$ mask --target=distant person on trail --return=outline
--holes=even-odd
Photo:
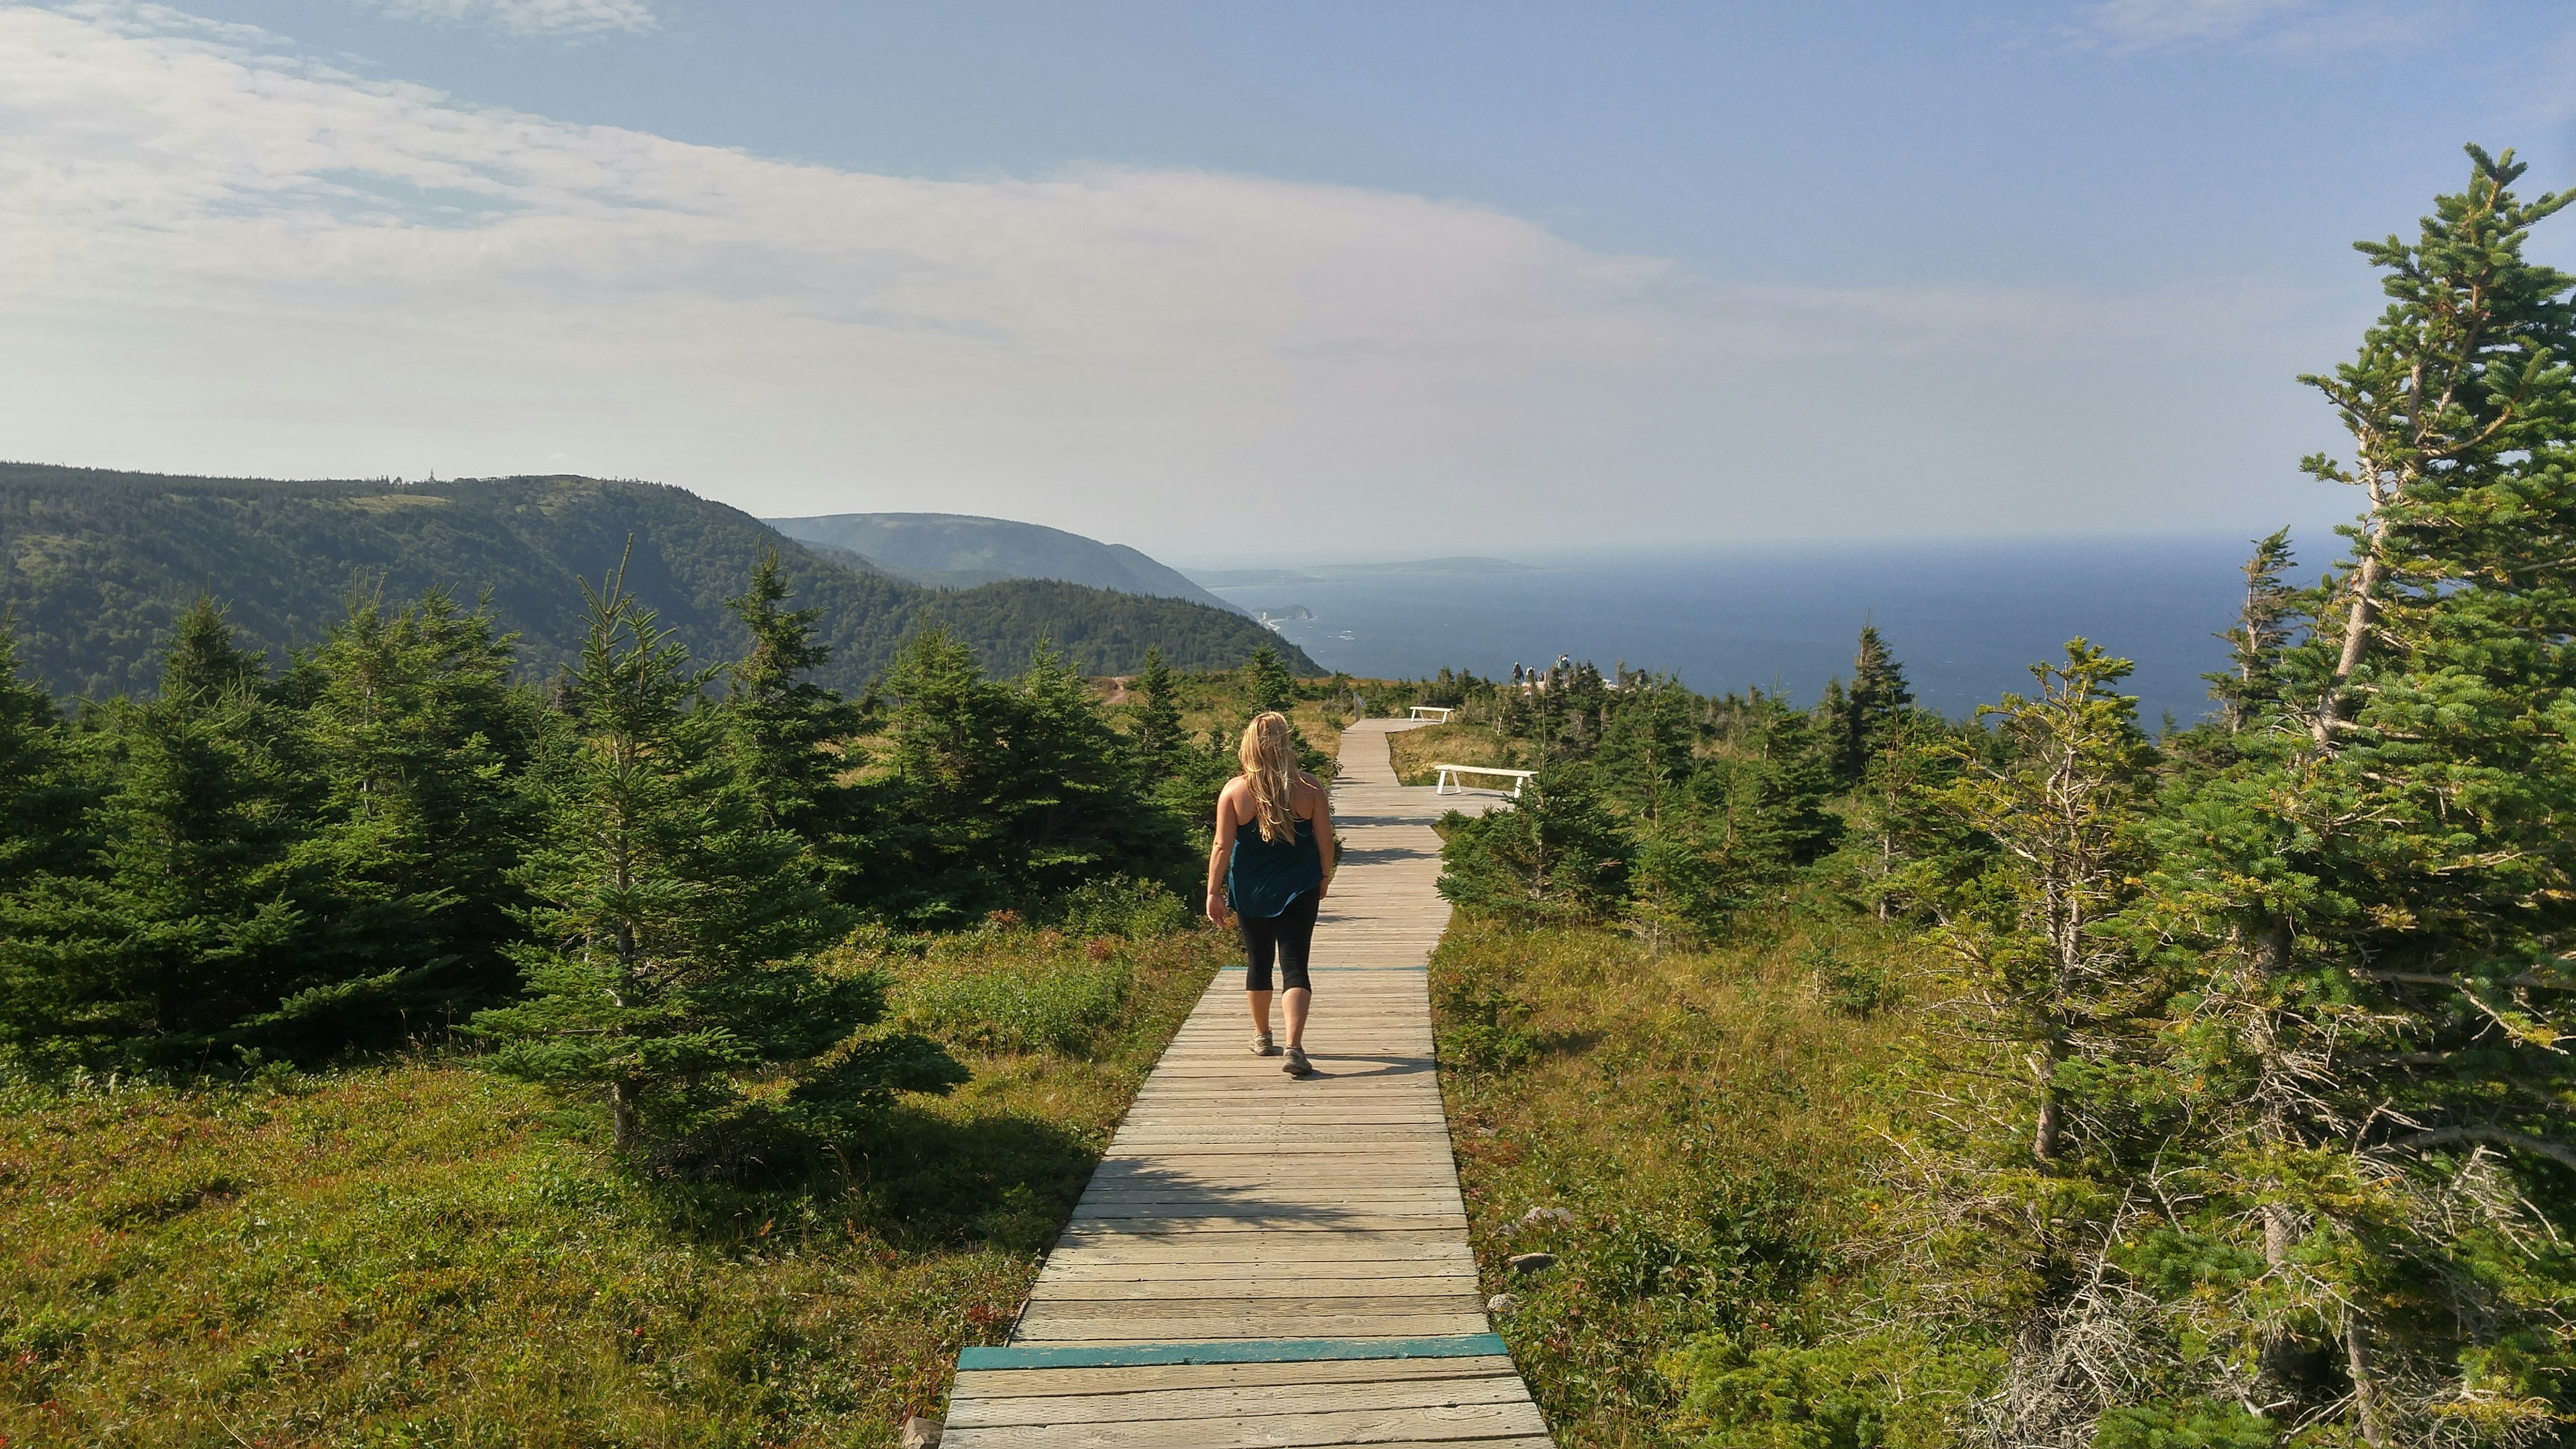
[[[1335,848],[1327,792],[1316,778],[1298,769],[1288,719],[1278,712],[1264,712],[1245,728],[1238,751],[1243,773],[1227,785],[1218,798],[1205,908],[1208,919],[1222,927],[1233,913],[1246,947],[1248,1001],[1255,1028],[1251,1052],[1266,1057],[1281,1053],[1271,1034],[1269,1013],[1275,958],[1287,1026],[1284,1072],[1302,1078],[1314,1072],[1301,1045],[1311,999],[1308,969],[1312,932],[1333,871]]]

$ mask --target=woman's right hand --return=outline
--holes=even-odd
[[[1221,891],[1212,890],[1207,893],[1205,908],[1206,917],[1215,925],[1222,927],[1228,924],[1228,910]]]

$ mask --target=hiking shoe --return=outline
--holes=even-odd
[[[1262,1033],[1253,1037],[1249,1048],[1252,1054],[1261,1057],[1275,1056],[1279,1054],[1279,1050],[1270,1034]]]
[[[1315,1070],[1302,1049],[1292,1046],[1286,1050],[1283,1071],[1292,1076],[1302,1078],[1313,1074]]]

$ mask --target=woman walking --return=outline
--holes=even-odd
[[[1301,1045],[1311,999],[1308,967],[1312,932],[1334,868],[1335,848],[1327,794],[1320,782],[1297,768],[1287,717],[1266,711],[1247,725],[1238,750],[1243,773],[1224,788],[1216,805],[1215,840],[1209,864],[1206,915],[1221,927],[1232,911],[1246,947],[1248,1004],[1256,1027],[1250,1050],[1257,1056],[1278,1055],[1268,1021],[1275,962],[1286,1024],[1285,1072],[1301,1078],[1314,1072]]]

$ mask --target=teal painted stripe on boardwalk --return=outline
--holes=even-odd
[[[1317,1339],[1153,1344],[975,1347],[962,1349],[958,1363],[959,1371],[1242,1363],[1277,1363],[1344,1360],[1504,1356],[1508,1349],[1498,1334],[1488,1333],[1409,1339]]]
[[[1309,966],[1310,973],[1342,972],[1384,972],[1421,974],[1427,971],[1427,966]],[[1249,969],[1244,965],[1230,965],[1219,968],[1224,972],[1241,974]]]

